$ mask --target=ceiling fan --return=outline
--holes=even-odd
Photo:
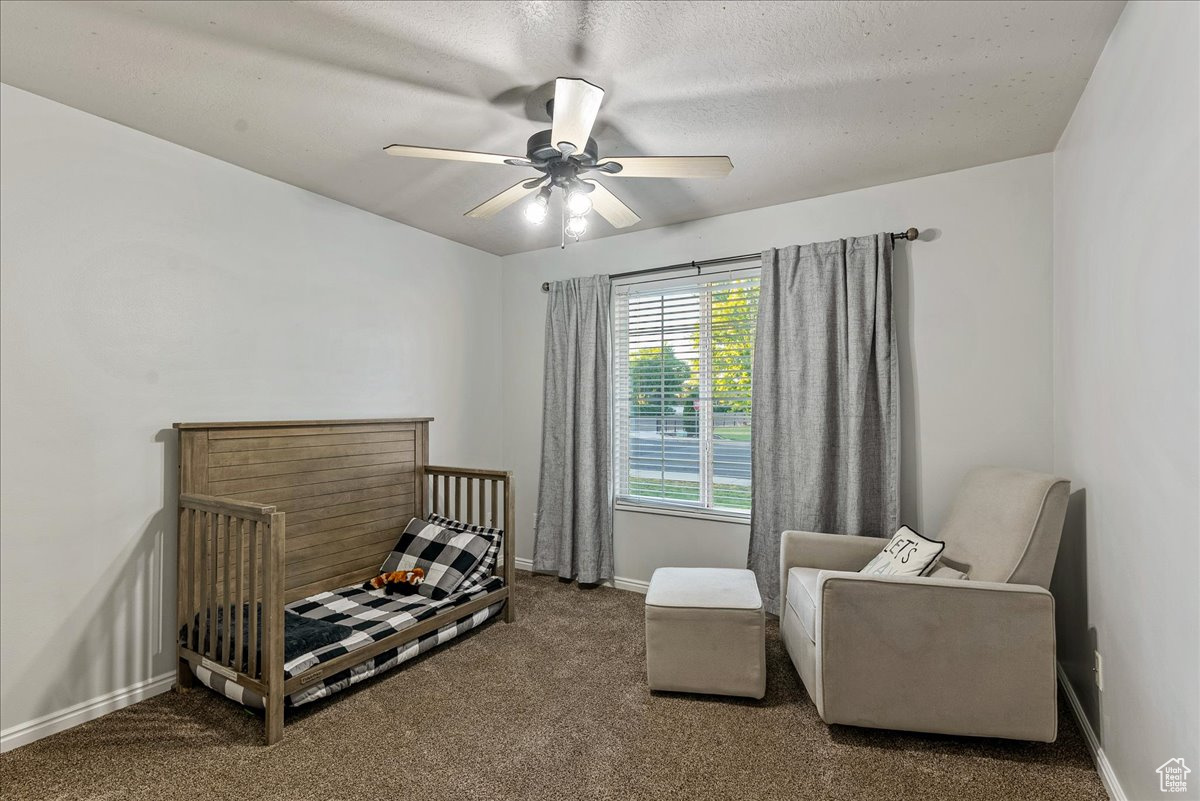
[[[401,156],[529,167],[540,172],[541,176],[519,182],[466,212],[465,217],[487,219],[530,195],[536,195],[523,211],[530,223],[541,224],[547,218],[552,191],[556,186],[563,192],[563,244],[567,235],[577,240],[586,232],[586,215],[593,209],[616,228],[624,228],[640,222],[639,216],[593,177],[581,177],[591,174],[614,177],[677,178],[723,177],[731,171],[733,166],[728,156],[673,156],[663,157],[623,156],[601,157],[596,142],[590,136],[605,90],[581,79],[557,78],[554,97],[547,105],[553,128],[536,133],[528,139],[525,157],[450,149],[393,144],[384,148],[385,152]]]

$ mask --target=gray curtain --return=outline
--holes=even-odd
[[[899,525],[899,413],[898,358],[892,311],[891,236],[886,234],[764,251],[753,368],[752,440],[751,445],[753,496],[748,566],[755,572],[768,611],[778,609],[779,549],[781,531],[795,530],[890,537]]]
[[[610,279],[602,275],[551,283],[546,317],[541,474],[535,528],[534,569],[591,584],[613,577],[610,363]]]

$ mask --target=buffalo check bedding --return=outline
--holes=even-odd
[[[431,523],[458,531],[474,533],[481,535],[488,539],[490,543],[481,559],[473,571],[468,574],[458,589],[463,590],[473,587],[485,581],[491,576],[497,562],[503,536],[503,530],[464,523],[434,514],[429,514],[428,519]]]
[[[442,612],[468,603],[505,585],[501,576],[491,576],[468,584],[439,601],[422,595],[389,596],[382,590],[365,590],[357,585],[320,593],[296,601],[284,607],[287,611],[311,620],[318,620],[346,627],[353,632],[343,639],[289,659],[284,665],[285,679],[291,679],[317,666],[409,628]],[[501,610],[505,602],[499,601],[467,617],[450,622],[440,628],[314,683],[287,696],[286,704],[294,707],[326,697],[394,667],[483,623]],[[252,708],[263,708],[262,699],[255,693],[202,666],[197,666],[195,672],[199,681],[237,702]]]
[[[381,573],[412,570],[418,568],[424,570],[424,581],[415,589],[420,595],[441,600],[459,589],[474,572],[496,539],[480,530],[470,531],[462,524],[454,522],[453,526],[414,518],[408,525],[380,569]]]

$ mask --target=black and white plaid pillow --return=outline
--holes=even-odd
[[[424,581],[416,590],[422,595],[439,601],[455,592],[474,571],[491,544],[491,538],[470,531],[458,531],[414,518],[409,524],[380,569],[383,573],[420,567],[425,571]]]
[[[503,529],[492,528],[464,523],[459,521],[434,514],[430,514],[427,519],[433,524],[459,531],[467,531],[490,537],[492,541],[480,562],[459,588],[460,591],[468,590],[478,585],[489,578],[497,562],[500,549],[502,545]]]

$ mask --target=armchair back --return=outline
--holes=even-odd
[[[966,570],[971,580],[1038,585],[1048,589],[1056,558],[1067,506],[1070,482],[1064,479],[1031,471],[996,467],[979,467],[970,471],[961,485],[939,537],[947,544],[942,556],[951,566]]]

